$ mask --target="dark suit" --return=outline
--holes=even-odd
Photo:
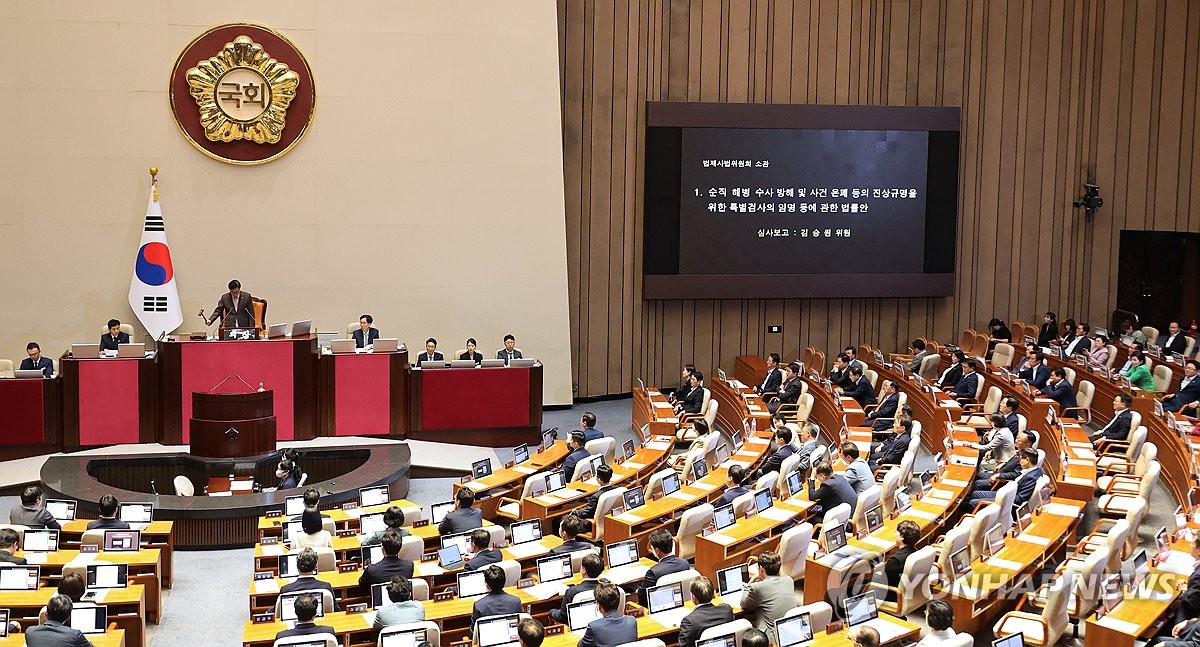
[[[36,364],[28,357],[22,360],[18,370],[35,370],[39,369],[43,371],[44,376],[48,378],[53,376],[53,363],[51,359],[43,356],[41,356]]]
[[[500,349],[497,353],[497,359],[502,359],[507,367],[512,359],[522,359],[522,354],[519,350],[513,349],[511,352],[506,349]]]
[[[619,486],[610,484],[600,488],[588,497],[584,505],[574,511],[575,515],[583,519],[591,520],[595,515],[601,495]]]
[[[584,435],[585,442],[591,442],[589,441],[600,439],[604,437],[604,434],[600,432],[593,427],[587,427],[581,430]]]
[[[478,570],[499,562],[503,560],[502,551],[495,549],[487,549],[480,551],[471,559],[465,564],[465,570]]]
[[[1177,617],[1177,622],[1200,615],[1200,563],[1188,577],[1186,590],[1180,595],[1181,605]]]
[[[666,555],[647,571],[644,577],[642,586],[637,590],[643,606],[648,605],[646,594],[647,589],[654,587],[662,576],[685,571],[691,568],[690,564],[685,560],[675,555]]]
[[[776,412],[782,404],[796,404],[803,390],[803,382],[799,375],[783,383],[782,383],[778,392],[777,398],[768,403],[768,409],[772,414]]]
[[[718,508],[727,505],[732,504],[737,497],[747,494],[750,490],[745,486],[739,485],[727,489],[717,501],[713,503],[714,508]]]
[[[783,445],[770,456],[756,472],[752,475],[755,478],[773,471],[780,471],[784,460],[794,454],[796,450],[794,446],[789,443]]]
[[[520,600],[517,596],[503,592],[490,592],[485,595],[476,599],[473,605],[468,635],[472,634],[476,622],[481,618],[495,615],[523,613],[524,609]]]
[[[960,382],[964,371],[961,363],[957,364],[953,364],[938,383],[939,386],[944,389],[953,387]]]
[[[276,634],[275,640],[289,637],[300,636],[329,634],[336,635],[335,631],[331,626],[318,625],[311,623],[306,623],[298,624],[295,628],[283,630]]]
[[[60,524],[43,506],[32,508],[21,505],[16,505],[10,511],[10,524],[26,526],[33,529],[39,529],[46,528],[58,530],[62,528]]]
[[[693,414],[700,413],[703,405],[704,393],[704,387],[701,385],[689,392],[680,404],[682,413],[686,413]]]
[[[354,330],[352,335],[355,340],[357,348],[364,348],[365,346],[373,344],[374,341],[379,338],[380,334],[376,328],[371,327],[368,331],[366,339],[364,341],[363,332],[361,328]]]
[[[989,500],[994,499],[994,492],[983,497],[975,497],[982,492],[989,491],[995,485],[1016,479],[1020,474],[1019,454],[1014,454],[1008,461],[997,467],[994,472],[979,472],[973,485],[974,491],[971,498],[985,498]],[[990,479],[993,475],[997,477],[997,481],[994,485]]]
[[[1018,416],[1015,412],[1007,415],[1005,419],[1005,426],[1012,432],[1014,440],[1019,432],[1020,421]]]
[[[422,353],[418,355],[417,362],[418,366],[421,362],[430,361],[444,361],[444,354],[435,351],[431,358],[428,353]]]
[[[869,380],[863,376],[849,386],[844,388],[843,392],[846,397],[852,397],[863,407],[876,402],[876,397]]]
[[[599,583],[599,579],[585,578],[578,584],[570,586],[563,595],[562,603],[560,609],[551,609],[549,613],[551,618],[561,623],[567,623],[569,619],[568,612],[568,605],[574,600],[575,596],[582,592],[593,591]]]
[[[1164,411],[1173,412],[1177,412],[1181,410],[1184,405],[1200,400],[1200,373],[1185,384],[1181,380],[1181,388],[1175,393],[1173,397],[1164,401],[1163,406]]]
[[[614,612],[592,622],[585,631],[583,636],[577,644],[577,647],[615,647],[622,644],[634,642],[638,639],[637,620],[631,616],[624,616]]]
[[[899,394],[890,394],[873,410],[866,416],[866,420],[871,423],[873,431],[885,431],[890,429],[893,425],[893,420],[898,408]]]
[[[333,608],[325,610],[327,612],[338,610],[336,600],[337,597],[331,583],[319,580],[314,576],[300,576],[294,581],[280,587],[280,594],[289,593],[296,591],[305,591],[324,590],[329,591],[334,600]]]
[[[980,376],[975,372],[964,375],[954,387],[952,391],[955,397],[975,398],[977,393]]]
[[[1072,341],[1069,345],[1064,342],[1064,348],[1068,349],[1068,354],[1072,355],[1081,354],[1087,354],[1091,348],[1091,339],[1085,336],[1086,337],[1078,337]]]
[[[549,554],[554,555],[559,555],[588,550],[592,550],[596,549],[596,545],[584,540],[575,539],[571,539],[564,542],[560,545],[551,550]]]
[[[911,432],[904,432],[906,433],[895,435],[882,443],[877,451],[871,454],[868,461],[872,470],[877,470],[881,464],[892,464],[897,465],[901,462],[911,440]]]
[[[585,459],[590,455],[585,448],[581,447],[570,452],[564,461],[563,470],[564,481],[569,481],[573,479],[576,466],[580,461]]]
[[[733,621],[734,617],[730,605],[724,604],[718,606],[711,603],[698,604],[691,613],[684,617],[680,624],[678,643],[679,647],[694,647],[700,636],[706,629]]]
[[[1036,482],[1043,474],[1042,468],[1035,467],[1027,473],[1021,476],[1017,481],[1017,489],[1013,504],[1014,515],[1017,508],[1029,501],[1036,488]]]
[[[459,533],[482,527],[483,523],[482,512],[478,507],[452,509],[438,525],[439,534],[444,535]]]
[[[483,357],[480,353],[476,352],[466,351],[457,358],[460,360],[473,360],[477,364],[482,363]]]
[[[117,351],[119,344],[129,344],[129,335],[124,332],[119,332],[115,340],[112,335],[108,333],[103,334],[100,339],[100,349],[103,350]]]
[[[901,544],[899,549],[886,561],[884,570],[888,586],[898,589],[906,560],[915,550],[911,547]],[[886,597],[886,602],[896,602],[897,598],[893,591],[888,591]]]
[[[782,383],[782,371],[777,367],[769,371],[761,384],[755,387],[756,393],[774,392],[778,391]]]
[[[86,530],[102,529],[103,530],[130,530],[130,525],[126,522],[116,518],[101,518],[89,522],[86,527]]]
[[[0,563],[9,563],[19,565],[27,565],[27,559],[20,557],[16,557],[9,553],[8,552],[0,551]]]
[[[1187,343],[1187,337],[1182,330],[1172,337],[1168,336],[1160,345],[1164,352],[1169,351],[1173,354],[1183,353],[1186,349]]]
[[[29,647],[80,647],[92,645],[79,630],[71,628],[56,621],[48,620],[46,624],[33,626],[26,631],[25,638],[25,644]]]
[[[389,582],[394,576],[399,575],[409,579],[413,578],[414,564],[411,560],[403,560],[396,556],[386,556],[378,562],[368,565],[360,576],[359,581],[360,586],[369,587],[374,584]]]
[[[1040,330],[1037,344],[1041,347],[1049,347],[1051,342],[1057,337],[1058,330],[1056,322],[1052,322],[1048,323],[1043,323]]]
[[[1118,414],[1094,436],[1093,439],[1097,439],[1101,438],[1119,441],[1125,441],[1128,437],[1131,427],[1132,413],[1129,409],[1125,409]]]
[[[221,296],[213,313],[214,318],[219,316],[221,320],[221,326],[225,328],[250,328],[256,326],[252,295],[242,289],[236,304],[231,293],[227,292]]]
[[[847,387],[852,383],[849,373],[849,364],[847,367],[840,370],[832,368],[829,374],[829,379],[833,384],[835,386]]]
[[[841,475],[835,473],[818,486],[815,490],[809,493],[811,499],[820,509],[813,512],[825,512],[843,503],[848,504],[852,510],[857,506],[858,496],[851,484]]]
[[[1065,378],[1052,385],[1048,383],[1041,391],[1044,395],[1058,403],[1060,408],[1060,412],[1068,408],[1077,406],[1075,395],[1072,386]]]

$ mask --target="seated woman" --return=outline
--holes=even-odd
[[[332,548],[332,534],[323,528],[322,516],[316,507],[305,508],[301,516],[303,534],[290,539],[292,551],[298,551],[307,548],[314,548],[323,547]]]
[[[1108,340],[1105,336],[1097,334],[1092,349],[1087,355],[1088,365],[1094,367],[1102,367],[1106,365],[1109,357],[1109,352],[1107,348]]]
[[[999,318],[992,318],[989,322],[989,335],[988,350],[993,351],[997,343],[1011,343],[1012,339],[1011,332],[1005,323]]]
[[[473,338],[468,338],[466,342],[466,350],[457,358],[460,360],[471,360],[475,361],[477,365],[482,362],[483,356],[476,351],[476,340]]]
[[[276,471],[276,476],[280,479],[279,483],[274,490],[281,490],[299,487],[299,482],[303,474],[298,463],[284,456],[281,460]],[[273,491],[269,488],[265,488],[266,491]]]
[[[1144,354],[1139,351],[1135,351],[1130,354],[1129,359],[1129,368],[1120,372],[1122,376],[1128,377],[1131,383],[1138,388],[1148,392],[1154,392],[1155,387],[1153,378],[1146,366]]]
[[[898,524],[896,531],[900,544],[899,549],[886,561],[884,569],[888,587],[898,588],[907,558],[915,552],[917,543],[920,537],[920,530],[916,523],[910,520],[904,520]],[[894,591],[887,591],[886,601],[895,603],[897,599]]]

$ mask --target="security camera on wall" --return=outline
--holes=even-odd
[[[1095,210],[1103,205],[1103,200],[1099,194],[1099,186],[1091,183],[1084,183],[1084,194],[1078,199],[1073,202],[1074,208],[1084,208],[1088,218],[1094,215]]]

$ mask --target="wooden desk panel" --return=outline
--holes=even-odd
[[[160,551],[160,579],[162,588],[172,588],[173,581],[174,525],[172,521],[154,521],[141,531],[142,547],[148,549],[156,549]],[[90,519],[76,519],[63,524],[60,533],[60,549],[78,549],[82,536]]]
[[[409,375],[408,352],[402,349],[394,353],[366,353],[321,355],[318,360],[319,419],[319,434],[323,436],[388,436],[402,438],[407,436],[409,429]]]
[[[65,355],[60,360],[63,388],[63,446],[69,451],[84,447],[129,443],[148,443],[157,441],[158,428],[159,375],[157,362],[152,358],[70,358]]]

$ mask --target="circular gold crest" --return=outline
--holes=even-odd
[[[307,61],[291,41],[281,34],[260,25],[231,24],[212,28],[194,39],[179,56],[172,72],[170,92],[172,112],[181,130],[193,145],[212,158],[235,164],[257,164],[273,160],[287,153],[301,138],[311,121],[315,105],[315,86]]]

